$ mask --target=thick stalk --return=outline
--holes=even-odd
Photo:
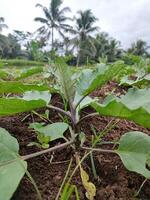
[[[70,104],[71,117],[72,125],[73,138],[75,138],[75,145],[74,145],[76,149],[76,150],[80,147],[80,143],[79,136],[80,130],[78,129],[77,122],[77,116],[76,118],[77,114],[77,111],[73,104]]]

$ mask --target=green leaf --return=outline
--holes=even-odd
[[[131,120],[147,128],[150,128],[150,89],[139,89],[131,88],[126,95],[120,97],[120,98],[112,96],[108,96],[105,100],[103,104],[98,103],[96,102],[92,102],[91,105],[94,109],[102,115],[108,116],[112,116],[126,119]]]
[[[26,101],[21,99],[17,99],[13,98],[15,99],[0,98],[0,116],[7,116],[23,112],[25,112],[40,108],[44,107],[46,106],[46,102],[42,100],[36,100]]]
[[[105,84],[110,80],[114,78],[121,69],[122,67],[122,65],[116,64],[112,66],[109,66],[102,64],[95,69],[97,70],[86,69],[82,71],[78,81],[77,84],[77,90],[79,94],[85,96],[89,94],[93,91],[99,87],[103,86]]]
[[[80,111],[91,104],[93,102],[95,102],[99,99],[96,98],[92,99],[91,97],[87,96],[86,96],[77,107],[76,109],[77,113],[76,111],[76,117],[78,121],[80,117]],[[76,93],[73,104],[76,105],[82,97],[82,96],[77,93]]]
[[[17,188],[26,171],[27,166],[26,162],[24,162],[20,160],[20,161],[13,162],[9,164],[2,166],[0,166],[0,198],[3,200],[8,200],[10,199]]]
[[[77,186],[75,185],[71,185],[67,183],[66,183],[62,192],[60,200],[69,200],[74,192],[76,196],[76,200],[80,200],[79,195],[77,188]]]
[[[64,138],[63,133],[64,135],[64,133],[68,128],[68,124],[61,122],[57,122],[46,126],[43,126],[39,123],[32,123],[30,126],[30,128],[34,128],[34,130],[43,135],[47,137],[49,136],[50,137],[50,141],[52,141],[60,138]]]
[[[2,70],[0,70],[0,78],[4,80],[6,80],[8,76],[7,72],[6,72]]]
[[[23,99],[28,101],[35,100],[41,100],[45,101],[47,105],[48,105],[51,99],[51,94],[47,91],[41,91],[43,92],[35,91],[27,91],[29,92],[25,92],[23,96]]]
[[[0,172],[0,199],[4,200],[8,200],[10,199],[17,188],[20,181],[24,175],[26,171],[27,167],[27,163],[21,160],[18,155],[19,147],[17,140],[13,137],[4,129],[0,128]]]
[[[12,93],[19,94],[23,93],[27,91],[31,91],[35,90],[40,91],[46,91],[51,90],[47,87],[49,86],[43,85],[36,85],[24,84],[20,82],[4,81],[5,82],[0,82],[0,94],[7,93]]]
[[[43,72],[43,67],[32,67],[34,68],[26,69],[20,74],[21,75],[14,80],[21,80],[36,74]]]
[[[149,136],[144,133],[136,131],[137,132],[129,132],[122,136],[119,142],[120,144],[118,150],[115,151],[119,154],[119,155],[126,168],[131,171],[136,172],[144,176],[145,178],[150,179],[150,171],[146,168],[146,164],[148,164],[148,162],[150,154],[150,136]]]
[[[73,102],[73,101],[75,94],[75,81],[71,79],[72,72],[71,71],[69,67],[65,64],[63,60],[59,59],[61,60],[57,60],[56,65],[56,70],[55,75],[59,84],[60,88],[60,92],[63,94],[67,101],[72,102]]]
[[[19,149],[19,145],[16,139],[9,134],[5,129],[1,128],[0,129],[0,153],[1,151],[0,156],[0,162],[5,161],[7,161],[11,159],[14,159],[14,155],[12,154],[9,153],[12,152],[16,154],[18,153]]]
[[[141,87],[142,85],[146,85],[145,86],[150,84],[150,75],[149,74],[143,77],[144,78],[139,78],[136,80],[129,80],[127,76],[123,77],[121,80],[120,85],[128,86],[132,86]]]
[[[86,140],[86,136],[84,132],[81,132],[79,135],[80,142],[81,142],[80,146],[82,147],[84,143]]]

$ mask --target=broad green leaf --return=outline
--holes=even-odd
[[[10,199],[17,188],[26,171],[27,166],[26,162],[24,162],[20,160],[21,161],[13,161],[0,167],[0,199],[4,200],[8,200]],[[1,165],[1,162],[0,164]]]
[[[132,86],[141,87],[143,85],[150,85],[150,75],[149,74],[143,77],[144,78],[139,78],[136,80],[129,80],[127,76],[123,77],[121,80],[120,85],[128,86]]]
[[[10,199],[17,188],[20,182],[26,171],[27,167],[27,163],[21,160],[19,157],[18,153],[19,149],[19,145],[16,139],[9,134],[5,129],[0,128],[0,172],[0,199],[4,200],[8,200]]]
[[[122,118],[126,119],[131,120],[147,128],[150,128],[150,89],[132,89],[134,88],[130,89],[126,95],[120,97],[108,96],[105,100],[103,104],[95,102],[92,102],[91,105],[94,109],[102,115],[118,117],[118,118]]]
[[[16,139],[9,134],[5,129],[1,128],[0,129],[0,153],[1,151],[0,156],[0,162],[5,161],[7,161],[11,159],[14,159],[14,157],[13,153],[17,154],[19,150],[19,145]]]
[[[82,71],[78,81],[77,84],[77,90],[79,94],[85,96],[89,94],[93,91],[99,87],[103,86],[105,84],[110,80],[114,78],[121,69],[123,65],[115,64],[111,66],[109,66],[102,64],[99,66],[94,70],[90,69],[86,69]]]
[[[149,171],[146,167],[146,164],[148,164],[148,162],[150,154],[150,136],[147,135],[141,132],[135,131],[137,132],[129,132],[122,136],[119,142],[120,144],[118,150],[115,151],[119,154],[119,155],[126,168],[131,171],[136,172],[144,176],[145,178],[150,179],[150,169]]]
[[[50,137],[49,140],[50,141],[52,141],[60,138],[64,138],[64,134],[63,136],[64,132],[68,129],[68,124],[61,122],[57,122],[46,126],[42,126],[40,123],[32,123],[30,126],[30,128],[34,128],[34,130],[43,135],[46,137]]]
[[[18,77],[14,80],[21,80],[25,78],[29,77],[36,74],[43,72],[43,67],[32,67],[34,68],[27,69],[22,72],[19,77]]]
[[[48,105],[51,99],[51,94],[47,91],[40,91],[42,92],[36,91],[27,91],[29,92],[25,92],[24,96],[23,94],[23,99],[28,101],[33,100],[41,100],[45,101],[47,105]]]
[[[41,108],[46,106],[46,102],[42,100],[36,100],[26,101],[22,99],[17,99],[13,98],[15,99],[0,98],[0,116],[7,116],[23,112],[25,112],[40,108]]]
[[[8,81],[9,82],[3,81],[5,82],[0,82],[0,94],[5,93],[12,93],[19,94],[23,93],[27,91],[35,91],[33,90],[42,91],[47,91],[50,89],[45,85],[36,85],[24,84],[20,82],[16,82]]]

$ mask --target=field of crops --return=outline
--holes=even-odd
[[[86,67],[71,67],[66,65],[62,59],[58,59],[55,63],[45,64],[42,63],[19,61],[0,61],[0,200],[59,200],[79,199],[100,200],[150,200],[150,135],[149,131],[150,127],[150,59],[142,59],[127,64],[123,61],[118,61],[110,64],[100,63],[88,68]]]

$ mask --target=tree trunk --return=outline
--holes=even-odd
[[[54,45],[54,27],[52,27],[52,45],[51,43],[52,47],[52,51],[53,51]]]

